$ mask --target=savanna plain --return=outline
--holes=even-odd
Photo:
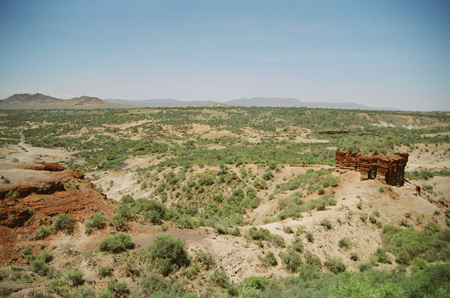
[[[170,108],[158,107],[0,110],[0,297],[330,297],[450,297],[450,113],[295,108],[210,106],[204,107]],[[338,168],[336,158],[336,150],[388,160],[398,152],[408,153],[403,182],[393,185],[376,175],[369,180],[361,171]]]

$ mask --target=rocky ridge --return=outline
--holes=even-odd
[[[405,181],[404,174],[409,155],[408,153],[398,152],[394,153],[392,156],[382,155],[364,155],[359,152],[355,153],[341,150],[336,151],[335,159],[336,167],[339,172],[344,173],[348,171],[353,170],[361,173],[361,180],[369,179],[373,179],[377,178],[385,182],[390,185],[397,186],[403,186]]]
[[[84,175],[75,170],[66,170],[58,164],[46,163],[0,163],[0,251],[6,258],[0,261],[1,264],[13,258],[13,249],[15,243],[31,237],[41,225],[49,226],[54,216],[63,213],[75,218],[79,222],[84,222],[92,213],[101,211],[109,217],[112,213],[111,201],[107,200],[105,195],[97,192],[89,180],[84,179]]]

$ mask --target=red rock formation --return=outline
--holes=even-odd
[[[0,264],[5,264],[6,260],[13,258],[15,243],[26,240],[29,236],[34,234],[40,225],[50,226],[53,217],[61,213],[67,214],[79,221],[84,222],[92,212],[103,211],[107,217],[112,215],[111,201],[107,200],[105,195],[97,192],[89,180],[84,179],[84,175],[75,170],[64,170],[59,164],[39,163],[0,163],[0,255],[5,255],[4,259],[0,260]]]
[[[362,155],[359,151],[358,153],[348,152],[341,150],[336,151],[335,160],[337,171],[344,172],[350,170],[360,171],[362,179],[373,179],[378,178],[385,181],[387,184],[395,186],[402,186],[404,183],[404,172],[408,159],[409,153],[394,153],[393,156],[379,155]]]

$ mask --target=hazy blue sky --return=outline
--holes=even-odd
[[[41,93],[61,98],[69,98],[86,95],[102,98],[141,99],[171,98],[179,100],[207,100],[222,101],[246,97],[288,97],[307,101],[352,102],[378,107],[390,107],[412,110],[450,110],[450,1],[387,0],[359,1],[171,1],[45,1],[0,0],[0,98],[6,98],[15,93]]]

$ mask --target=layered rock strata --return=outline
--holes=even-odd
[[[364,155],[359,152],[355,153],[341,150],[337,150],[335,157],[336,169],[340,172],[345,172],[351,170],[357,171],[361,173],[361,179],[373,179],[377,178],[386,182],[387,184],[395,186],[404,186],[404,171],[410,154],[397,152],[391,156],[383,155]]]

